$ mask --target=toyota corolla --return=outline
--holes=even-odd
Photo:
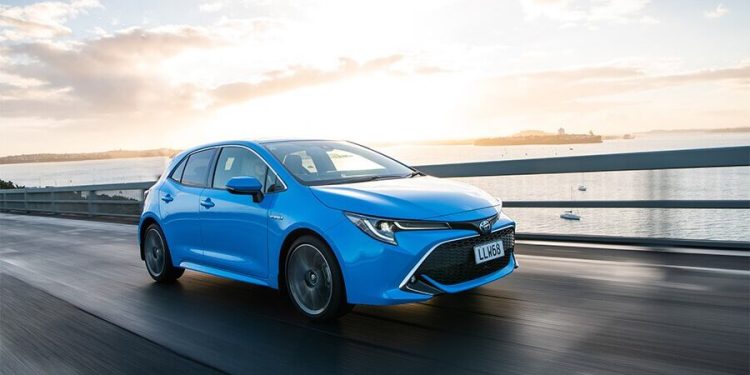
[[[151,277],[158,282],[173,282],[187,269],[282,290],[301,313],[314,320],[329,320],[348,312],[354,304],[386,305],[424,301],[440,294],[461,292],[496,280],[511,273],[517,265],[514,255],[515,223],[502,212],[500,200],[476,187],[464,183],[429,176],[371,149],[350,142],[319,140],[283,140],[259,142],[241,141],[215,143],[190,149],[176,156],[158,182],[147,193],[139,227],[140,254]]]

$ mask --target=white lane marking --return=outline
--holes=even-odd
[[[674,248],[655,246],[650,247],[646,246],[608,244],[577,242],[547,241],[525,240],[515,240],[516,244],[543,246],[582,248],[609,249],[616,250],[639,251],[655,251],[669,253],[686,254],[709,255],[727,256],[750,257],[750,251],[727,250],[709,249]]]
[[[665,271],[657,268],[635,266],[631,264],[626,264],[603,262],[596,262],[594,266],[588,266],[590,263],[583,263],[588,265],[582,266],[582,262],[568,261],[564,258],[537,256],[526,256],[516,255],[520,258],[526,258],[519,262],[521,267],[520,270],[538,274],[548,274],[556,276],[566,276],[578,279],[583,279],[609,282],[620,285],[654,285],[665,280]]]
[[[711,272],[723,274],[733,275],[750,276],[750,270],[727,269],[703,267],[685,266],[662,264],[639,263],[623,261],[597,260],[593,259],[585,259],[530,255],[516,254],[515,256],[520,259],[548,261],[580,263],[602,265],[620,267],[626,266],[639,267],[649,267],[687,270],[705,272]],[[518,262],[521,267],[523,263]]]
[[[60,231],[59,233],[70,234],[77,234],[82,232],[86,232],[90,230],[91,229],[85,228],[76,228],[74,229],[69,229]]]
[[[750,276],[750,270],[739,270],[725,269],[702,267],[685,266],[671,265],[660,265],[660,266],[668,268],[686,270],[696,271],[703,272],[711,272],[732,275]]]
[[[605,282],[622,287],[651,288],[651,287],[677,289],[693,291],[708,291],[712,289],[705,285],[690,283],[683,283],[671,281],[667,278],[667,271],[662,268],[635,263],[603,261],[589,261],[578,259],[572,259],[538,256],[528,256],[521,264],[531,264],[532,266],[525,269],[531,273],[550,274],[556,276],[565,275],[576,279],[591,280]],[[582,263],[588,265],[582,267]]]

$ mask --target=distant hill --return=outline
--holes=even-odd
[[[474,145],[483,146],[506,145],[530,145],[553,144],[569,144],[592,143],[602,143],[602,136],[591,134],[566,134],[554,133],[538,130],[522,130],[510,136],[468,139],[446,140],[441,140],[418,142],[415,144],[432,145]]]
[[[414,144],[425,145],[471,145],[474,143],[474,139],[460,139],[458,140],[438,140],[428,141],[414,142]],[[392,144],[398,144],[397,142]]]
[[[591,134],[559,134],[538,130],[525,130],[517,132],[510,136],[500,137],[494,137],[471,139],[439,140],[419,142],[414,142],[415,144],[432,145],[477,145],[484,146],[491,145],[495,146],[500,145],[534,145],[557,144],[601,143],[605,140],[632,140],[636,138],[636,134],[666,134],[689,133],[739,133],[750,132],[750,127],[737,127],[733,128],[697,129],[659,129],[641,132],[618,135],[607,135],[603,136]]]
[[[746,132],[750,132],[750,127],[739,127],[735,128],[727,128],[711,129],[707,130],[708,132],[717,133],[725,133]]]
[[[162,148],[161,149],[145,150],[116,150],[103,152],[83,153],[68,153],[58,154],[48,153],[15,155],[0,157],[0,164],[15,164],[45,162],[64,162],[71,161],[94,160],[129,158],[152,157],[171,157],[180,151]]]
[[[518,137],[537,136],[544,136],[555,135],[552,133],[539,130],[524,130],[516,133],[511,136],[514,137]]]
[[[733,128],[716,128],[712,129],[706,128],[680,129],[659,129],[642,132],[637,133],[640,134],[649,134],[672,133],[739,133],[750,132],[750,127],[737,127]]]
[[[480,146],[516,145],[529,145],[572,144],[595,143],[602,143],[602,136],[598,135],[584,134],[544,134],[542,135],[527,135],[506,137],[484,138],[475,140],[474,144]]]

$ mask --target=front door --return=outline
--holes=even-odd
[[[233,177],[246,176],[254,177],[263,183],[263,192],[267,190],[268,175],[273,173],[259,156],[247,148],[236,146],[228,146],[222,148],[218,157],[213,178],[208,188],[203,191],[200,200],[201,225],[204,244],[204,259],[207,265],[233,272],[263,278],[268,275],[268,250],[267,246],[268,234],[268,213],[276,198],[277,194],[268,194],[259,202],[253,202],[252,196],[233,194],[225,189],[226,182]]]

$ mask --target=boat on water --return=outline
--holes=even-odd
[[[560,216],[560,218],[568,220],[579,220],[581,219],[579,215],[575,214],[572,210],[565,210]]]
[[[587,191],[587,187],[584,185],[579,185],[578,188],[579,191]]]

